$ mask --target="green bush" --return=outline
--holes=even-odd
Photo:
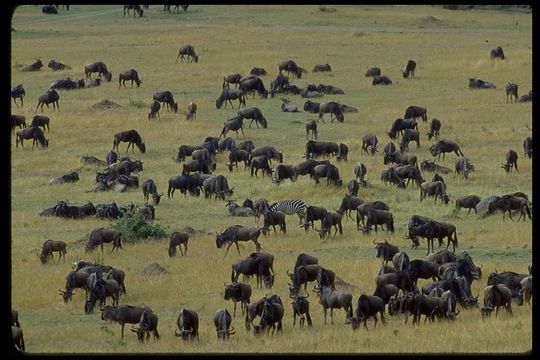
[[[150,222],[144,219],[142,214],[136,212],[127,214],[116,220],[111,226],[119,231],[123,234],[124,242],[132,243],[142,239],[151,238],[163,238],[167,236],[167,231],[164,226],[156,222]]]

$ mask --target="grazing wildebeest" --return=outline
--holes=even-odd
[[[154,99],[150,105],[150,106],[148,114],[148,120],[155,118],[155,117],[157,113],[158,118],[160,118],[159,112],[161,108],[160,102]]]
[[[233,283],[237,282],[239,277],[241,274],[245,277],[250,277],[255,274],[258,288],[263,287],[263,281],[266,288],[272,288],[274,281],[274,274],[271,273],[271,261],[273,264],[273,255],[266,254],[270,256],[260,256],[259,253],[253,253],[246,258],[235,261],[232,266],[231,281]]]
[[[343,235],[342,222],[342,213],[337,213],[327,212],[323,219],[321,221],[321,229],[319,230],[315,228],[313,229],[318,232],[321,240],[330,235],[331,229],[333,226],[335,230],[333,237],[334,240],[339,230],[340,235]]]
[[[32,149],[38,142],[41,147],[48,148],[48,141],[49,140],[45,139],[43,131],[38,127],[28,127],[23,129],[16,132],[16,147],[18,147],[19,142],[23,148],[24,147],[23,142],[24,139],[28,140],[33,139],[33,143]]]
[[[40,59],[36,59],[36,62],[25,67],[20,70],[26,72],[36,71],[40,70],[43,66],[43,64],[41,60]]]
[[[390,244],[386,239],[384,243],[382,242],[376,242],[373,239],[373,243],[376,245],[375,248],[377,250],[376,255],[377,258],[382,258],[382,262],[388,264],[388,262],[393,260],[394,254],[395,256],[398,252],[399,254],[399,249],[397,246]]]
[[[177,326],[180,331],[179,334],[175,329],[175,336],[180,337],[185,341],[196,338],[199,340],[198,327],[199,323],[198,314],[194,311],[186,309],[182,309],[179,314],[177,321]]]
[[[313,72],[331,72],[332,70],[331,66],[327,63],[325,64],[319,64],[315,65],[312,71]]]
[[[526,138],[523,143],[524,155],[529,158],[532,158],[532,136],[531,138],[530,136]]]
[[[327,178],[327,187],[331,184],[337,187],[341,187],[343,182],[339,174],[339,169],[335,165],[331,164],[324,164],[320,165],[316,165],[313,169],[313,177],[316,184],[319,184],[319,178]]]
[[[282,331],[282,320],[284,312],[283,305],[274,301],[266,296],[264,297],[262,304],[262,310],[260,316],[260,321],[258,325],[254,325],[254,334],[259,335],[263,333],[266,328],[268,334],[271,327],[272,329],[272,336],[276,329],[276,323],[277,325],[277,331],[280,332]]]
[[[519,102],[525,102],[532,101],[533,93],[533,92],[531,89],[527,94],[522,96],[519,98]]]
[[[398,188],[405,189],[406,187],[405,181],[398,175],[395,168],[391,166],[391,168],[383,170],[381,173],[381,181],[384,182],[385,186],[386,186],[388,182],[398,187]]]
[[[107,320],[119,323],[121,326],[121,338],[123,341],[124,333],[124,327],[126,323],[133,324],[138,324],[144,311],[152,311],[147,307],[137,307],[129,305],[123,304],[122,305],[114,306],[107,305],[102,309],[101,318],[103,320]]]
[[[212,164],[211,164],[210,160],[201,160],[195,159],[197,160],[191,160],[184,163],[182,169],[182,175],[187,175],[191,172],[200,172],[206,174],[210,174],[213,170]]]
[[[316,113],[318,114],[320,110],[320,103],[316,102],[314,102],[311,100],[307,100],[304,105],[304,111],[307,111],[312,113]]]
[[[43,131],[47,130],[48,133],[50,133],[50,128],[49,126],[50,122],[50,118],[44,115],[34,115],[30,126],[41,127],[43,127]]]
[[[119,73],[119,87],[124,86],[125,88],[125,81],[127,80],[131,81],[131,87],[133,87],[133,82],[135,82],[138,88],[142,82],[138,77],[138,73],[135,69],[131,69],[126,71]]]
[[[371,134],[367,134],[362,137],[362,151],[368,153],[369,155],[369,153],[368,149],[371,148],[370,153],[371,151],[371,155],[374,155],[377,150],[378,152],[377,148],[378,140],[376,135],[369,133]]]
[[[198,56],[195,51],[193,46],[191,45],[185,45],[179,49],[178,55],[175,62],[177,62],[179,57],[182,62],[185,56],[187,58],[187,62],[194,61],[196,64],[198,61]]]
[[[43,244],[40,259],[44,265],[50,258],[54,260],[53,252],[58,252],[59,254],[58,263],[63,256],[65,262],[66,247],[66,243],[62,241],[50,240],[46,240]]]
[[[530,305],[530,300],[532,296],[533,292],[532,287],[532,275],[530,275],[522,279],[521,284],[521,289],[519,290],[522,294],[524,299],[524,302]]]
[[[408,119],[399,118],[394,121],[388,134],[391,139],[396,139],[398,135],[403,135],[403,131],[407,129],[418,129],[418,125],[415,119],[412,118]]]
[[[377,313],[380,313],[381,321],[385,326],[385,322],[384,316],[385,304],[383,300],[378,296],[373,296],[362,294],[359,298],[357,302],[357,307],[355,312],[355,316],[351,316],[351,317],[347,319],[347,323],[351,323],[352,329],[355,330],[359,327],[362,321],[364,322],[364,327],[367,331],[367,320],[370,318],[374,318],[374,330],[378,321],[377,317]]]
[[[497,317],[500,307],[504,307],[507,311],[508,314],[513,315],[511,307],[511,297],[512,293],[510,289],[506,286],[502,284],[488,285],[484,290],[484,307],[481,309],[482,317],[489,316],[495,307]]]
[[[240,80],[239,89],[243,91],[245,95],[252,92],[254,98],[256,91],[261,98],[267,98],[268,92],[265,87],[263,82],[258,76],[251,75],[250,77],[244,78]]]
[[[467,214],[470,214],[471,209],[474,209],[476,215],[477,213],[476,206],[481,200],[478,196],[474,195],[466,195],[468,196],[463,196],[456,199],[456,209],[459,210],[463,208],[469,209]]]
[[[407,108],[403,117],[403,118],[407,119],[411,118],[415,119],[421,117],[424,122],[427,122],[427,109],[422,107],[412,105]]]
[[[203,184],[202,186],[205,194],[205,198],[215,196],[215,200],[220,199],[225,200],[225,196],[232,196],[234,191],[234,186],[233,188],[229,188],[228,182],[225,176],[221,175],[216,176],[211,176],[203,180]]]
[[[247,306],[250,302],[250,299],[252,292],[251,286],[249,284],[239,283],[234,282],[230,285],[225,284],[224,296],[224,300],[232,300],[234,304],[233,313],[233,317],[235,317],[236,309],[236,303],[239,302],[241,303],[241,311],[243,316],[245,310],[247,310]]]
[[[323,306],[325,323],[326,326],[327,309],[330,309],[331,324],[333,324],[333,308],[343,308],[346,312],[346,319],[352,317],[353,313],[352,306],[352,294],[342,290],[338,290],[334,289],[330,286],[321,286],[319,283],[313,290],[319,298],[319,303]]]
[[[308,206],[306,209],[305,216],[303,220],[303,225],[306,231],[308,231],[310,224],[313,229],[314,229],[314,220],[318,220],[322,221],[328,212],[326,208],[317,206]],[[295,272],[296,270],[296,265],[295,267]]]
[[[189,238],[189,233],[183,232],[173,232],[170,238],[168,251],[168,255],[171,257],[176,255],[176,247],[178,246],[183,257],[184,256],[184,252],[187,256],[187,250]],[[182,245],[184,245],[184,251],[182,251]]]
[[[235,89],[240,84],[240,80],[243,78],[241,74],[239,73],[233,73],[223,77],[223,81],[222,88],[229,87],[229,84],[235,84]]]
[[[306,70],[300,67],[292,60],[287,60],[278,64],[278,68],[280,75],[284,69],[288,74],[289,76],[291,72],[297,78],[301,78],[303,72],[307,72]]]
[[[245,95],[242,90],[236,89],[223,88],[223,89],[220,95],[216,100],[216,108],[220,110],[225,101],[225,109],[227,105],[227,102],[230,103],[232,108],[235,109],[231,100],[239,100],[239,109],[242,105],[246,108]]]
[[[476,170],[475,169],[474,165],[470,163],[470,161],[466,158],[462,156],[461,156],[456,159],[455,166],[455,174],[460,174],[466,179],[467,179],[470,172],[474,172]]]
[[[391,163],[395,163],[401,165],[409,165],[413,166],[417,168],[418,167],[417,162],[417,156],[413,154],[408,152],[397,151],[392,153],[386,154],[384,155],[383,162],[385,164]]]
[[[317,139],[318,132],[319,132],[317,128],[317,122],[316,120],[312,120],[306,123],[306,140],[308,140],[309,135],[310,131],[312,135],[312,139]]]
[[[114,243],[111,252],[115,249],[118,251],[119,248],[122,248],[121,240],[122,236],[121,232],[115,229],[98,228],[93,230],[90,234],[88,242],[85,249],[85,253],[89,251],[100,245],[103,254],[103,243]]]
[[[367,212],[374,209],[381,210],[389,210],[389,206],[383,202],[381,201],[372,201],[374,202],[369,202],[361,204],[357,207],[357,216],[356,221],[357,227],[360,231],[360,222],[362,222],[362,225],[365,226],[364,219],[367,215]]]
[[[112,79],[112,73],[108,70],[106,65],[102,62],[94,62],[96,63],[89,64],[85,66],[84,70],[86,78],[88,78],[92,81],[91,74],[96,72],[100,75],[97,76],[101,79],[103,75],[109,83]]]
[[[249,108],[238,111],[237,116],[238,117],[242,119],[252,119],[249,125],[249,129],[255,120],[255,122],[258,129],[259,127],[259,123],[262,127],[263,128],[267,128],[267,121],[262,112],[259,108],[255,107],[251,107],[253,108]]]
[[[460,148],[458,144],[454,142],[449,140],[445,140],[441,139],[436,144],[432,145],[429,149],[433,157],[438,156],[439,160],[442,153],[443,157],[444,160],[445,157],[445,153],[448,153],[453,152],[458,156],[464,156],[464,155]]]
[[[196,114],[197,110],[197,106],[194,102],[190,102],[188,105],[187,110],[185,113],[187,122],[188,121],[197,118]]]
[[[16,99],[19,99],[21,103],[21,108],[23,105],[23,99],[25,95],[25,90],[22,84],[18,84],[18,85],[11,89],[11,96],[13,100],[16,105],[17,108],[18,106]]]
[[[365,77],[372,77],[379,76],[381,75],[381,71],[379,67],[373,67],[369,69],[368,69],[366,73],[365,72]]]
[[[14,348],[20,352],[24,353],[25,351],[25,345],[23,333],[22,329],[18,326],[13,326],[12,324],[11,329],[11,336]]]
[[[279,225],[280,229],[280,233],[284,235],[286,234],[286,224],[285,220],[286,216],[283,212],[279,211],[269,211],[265,209],[263,216],[264,221],[263,226],[261,229],[264,235],[269,234],[269,226],[272,226],[275,234],[276,232],[275,225]]]
[[[499,59],[504,60],[505,58],[504,53],[502,47],[498,46],[498,47],[491,49],[490,53],[490,57],[492,60],[495,59]]]
[[[139,341],[144,341],[145,336],[146,334],[146,340],[148,341],[150,337],[150,332],[153,332],[154,339],[159,339],[160,336],[157,330],[158,321],[158,317],[152,311],[146,310],[141,315],[138,328],[133,328],[130,330],[137,333],[137,337]]]
[[[353,179],[351,180],[350,180],[347,186],[348,192],[349,195],[354,196],[358,196],[358,192],[360,187],[359,181],[358,183],[357,181]]]
[[[509,271],[498,273],[494,272],[489,275],[487,285],[503,284],[513,291],[518,291],[522,289],[522,281],[529,276],[526,274],[520,274],[515,272]]]
[[[341,104],[338,103],[333,101],[329,101],[331,102],[324,102],[320,104],[319,109],[319,119],[324,122],[323,115],[323,114],[328,113],[330,113],[330,119],[332,123],[334,121],[334,117],[340,122],[344,122],[344,117],[343,113],[341,109]]]
[[[528,200],[521,197],[510,195],[503,195],[503,196],[489,204],[488,209],[489,214],[493,214],[496,210],[502,210],[503,214],[503,219],[504,221],[506,212],[508,212],[510,219],[513,220],[511,213],[512,210],[520,210],[520,216],[517,221],[519,221],[523,215],[523,217],[525,222],[525,215],[532,219],[530,206],[531,207],[530,203]]]
[[[400,166],[394,167],[396,175],[397,174],[402,180],[407,179],[406,184],[407,186],[411,180],[415,182],[417,184],[418,188],[424,180],[419,169],[416,167],[412,165],[402,165],[404,166]]]
[[[296,181],[298,176],[295,170],[294,166],[290,165],[278,164],[274,172],[275,172],[275,179],[271,180],[275,183],[280,183],[286,179],[290,179],[292,181]]]
[[[406,271],[410,274],[409,275],[416,286],[418,278],[427,279],[432,278],[433,282],[437,280],[439,264],[434,262],[421,260],[422,259],[415,259],[410,261],[409,265]]]
[[[439,136],[439,132],[441,127],[441,123],[439,119],[433,118],[430,123],[429,126],[429,132],[427,133],[428,137],[428,140],[431,140],[432,137],[435,137],[437,139]]]
[[[27,127],[24,115],[16,115],[12,114],[11,117],[11,130],[13,134],[15,127],[20,127],[18,128],[23,129]]]
[[[164,91],[159,91],[154,93],[153,96],[153,100],[158,101],[167,105],[167,109],[169,112],[171,108],[175,113],[178,111],[178,104],[174,100],[173,94],[170,91],[166,90]]]
[[[388,85],[392,84],[392,81],[385,75],[381,75],[383,76],[373,76],[372,86],[381,85]]]
[[[426,259],[426,260],[434,262],[440,265],[450,262],[456,262],[457,260],[457,255],[447,250],[439,250],[438,252],[429,254]]]
[[[239,161],[243,161],[245,166],[244,170],[249,167],[249,163],[250,153],[245,150],[240,150],[236,148],[237,149],[231,149],[229,155],[229,161],[227,165],[230,171],[232,171],[233,164],[238,168],[237,162]]]
[[[348,194],[346,194],[342,200],[341,204],[339,208],[336,212],[339,214],[342,214],[346,212],[348,217],[352,219],[353,219],[350,214],[352,210],[356,210],[358,206],[364,203],[364,201],[358,197]]]
[[[141,7],[141,5],[124,5],[123,10],[124,12],[123,16],[124,18],[127,12],[128,17],[131,17],[129,10],[133,10],[133,18],[135,18],[137,13],[141,18],[143,15],[144,11]]]
[[[394,224],[393,215],[390,211],[384,210],[373,209],[367,211],[366,215],[367,221],[363,231],[369,232],[372,229],[371,225],[375,225],[375,231],[377,231],[379,225],[386,225],[386,231],[394,233]]]
[[[103,307],[106,303],[106,298],[111,296],[113,306],[118,304],[120,296],[121,288],[117,281],[113,280],[114,279],[103,280],[99,272],[95,272],[89,275],[89,283],[93,284],[89,286],[90,292],[89,298],[85,301],[84,308],[85,314],[89,314],[93,312],[95,306],[98,301],[100,302],[100,307]]]
[[[512,172],[512,168],[515,168],[517,172],[518,171],[517,160],[518,160],[518,156],[517,152],[511,149],[507,152],[506,157],[506,163],[503,163],[501,167],[505,169],[506,173]]]
[[[419,132],[418,130],[414,129],[405,129],[400,145],[400,149],[402,153],[409,149],[408,148],[408,143],[411,141],[415,141],[418,149],[420,147]]]
[[[41,105],[41,110],[43,113],[43,105],[47,105],[47,108],[49,108],[49,104],[53,103],[53,110],[56,109],[59,111],[59,106],[58,99],[59,101],[59,96],[58,92],[54,89],[49,89],[51,90],[48,90],[43,94],[38,97],[38,102],[36,108],[34,112],[34,114]]]
[[[220,339],[225,340],[229,338],[229,336],[235,334],[234,329],[231,325],[232,319],[230,314],[226,308],[222,308],[217,311],[214,316],[213,320],[216,330],[217,334],[217,338]]]
[[[169,179],[168,194],[168,198],[173,197],[174,192],[177,188],[186,196],[188,190],[191,195],[196,196],[200,196],[200,189],[196,178],[192,175],[182,175],[178,176],[174,176]]]
[[[325,283],[328,286],[334,287],[335,275],[333,271],[323,268],[322,266],[315,263],[311,263],[313,264],[299,265],[293,274],[288,271],[287,270],[287,274],[290,278],[293,284],[289,284],[289,290],[291,294],[295,294],[299,292],[302,284],[304,284],[304,290],[306,290],[308,282],[317,280],[320,276],[321,280],[324,277]],[[308,260],[312,262],[315,260]],[[324,276],[321,271],[324,272]],[[321,273],[321,276],[318,275]]]
[[[513,102],[513,98],[515,98],[515,102],[517,102],[519,97],[518,94],[518,84],[512,83],[508,83],[505,88],[507,104],[509,97],[511,103]]]
[[[420,186],[421,193],[420,196],[420,202],[427,196],[433,196],[435,199],[435,204],[438,197],[447,205],[449,201],[449,196],[446,191],[446,186],[443,182],[439,181],[434,182],[430,182],[424,181]]]
[[[496,86],[492,83],[480,79],[474,78],[469,78],[469,88],[480,89],[485,89],[496,88]]]
[[[404,252],[397,252],[392,258],[392,262],[394,266],[397,271],[406,271],[408,268],[410,261],[409,256]],[[378,294],[373,294],[376,295]]]
[[[282,112],[299,112],[299,111],[296,105],[290,104],[289,100],[284,98],[281,98],[282,104],[281,103],[281,108]]]
[[[339,146],[336,142],[322,141],[318,141],[310,140],[306,142],[306,150],[305,155],[306,159],[311,159],[315,157],[324,156],[339,155]]]
[[[408,60],[405,71],[402,70],[403,78],[414,77],[415,75],[416,62],[413,60]]]
[[[60,290],[60,295],[62,295],[64,303],[67,304],[72,298],[74,288],[83,288],[87,293],[88,289],[88,285],[87,284],[89,276],[89,273],[81,271],[72,271],[66,276],[66,281],[65,290]]]
[[[144,204],[148,204],[148,199],[151,194],[153,202],[156,207],[159,203],[162,195],[164,194],[158,194],[156,185],[152,179],[147,179],[149,180],[144,181],[141,187],[143,192]]]
[[[251,158],[249,162],[249,166],[251,169],[251,176],[253,176],[254,172],[256,177],[257,177],[257,173],[259,169],[262,169],[262,172],[263,176],[267,175],[271,177],[272,175],[272,170],[270,167],[269,163],[269,159],[264,155],[259,155],[261,156],[256,156]]]
[[[134,152],[135,144],[141,153],[145,153],[146,149],[145,144],[142,139],[139,133],[136,130],[132,129],[120,132],[119,132],[114,135],[113,146],[112,150],[118,149],[120,142],[127,142],[128,145],[126,149],[127,153],[130,147],[132,147],[132,152]]]
[[[230,247],[235,244],[237,248],[238,254],[240,254],[238,245],[238,241],[253,241],[256,247],[256,251],[260,251],[260,245],[258,241],[258,237],[260,236],[260,229],[252,227],[246,227],[239,225],[234,225],[229,227],[222,233],[216,232],[216,244],[217,248],[221,248],[225,243],[229,243],[228,244],[225,255],[226,256]]]

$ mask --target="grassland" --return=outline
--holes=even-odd
[[[48,150],[16,149],[13,135],[11,151],[11,302],[20,314],[28,353],[521,353],[532,349],[532,309],[514,306],[514,315],[482,320],[479,310],[463,310],[454,323],[403,324],[403,319],[390,318],[387,325],[354,332],[343,323],[343,311],[335,311],[335,325],[324,325],[322,309],[312,293],[310,299],[314,326],[310,329],[293,328],[285,275],[301,251],[315,255],[349,285],[355,301],[361,293],[372,294],[380,262],[375,257],[372,240],[388,239],[414,258],[425,258],[426,244],[415,250],[403,238],[410,215],[421,214],[457,225],[460,251],[468,251],[487,276],[473,283],[473,294],[481,294],[489,272],[507,270],[525,272],[532,259],[532,223],[502,221],[501,215],[481,219],[428,200],[419,204],[419,190],[413,186],[401,191],[381,184],[382,155],[368,156],[360,154],[361,137],[370,132],[377,134],[381,148],[389,140],[386,135],[394,119],[402,116],[407,105],[427,106],[428,117],[442,120],[441,137],[457,141],[477,170],[466,180],[450,175],[445,177],[452,200],[467,193],[483,197],[519,191],[532,195],[532,162],[522,156],[522,141],[531,134],[532,116],[531,103],[507,104],[503,86],[510,81],[520,84],[520,95],[532,89],[532,19],[530,14],[489,11],[455,11],[429,6],[332,6],[336,12],[321,12],[318,6],[191,6],[185,14],[162,14],[160,6],[151,6],[142,18],[123,18],[121,6],[76,6],[56,16],[42,15],[38,6],[20,6],[13,14],[11,40],[11,85],[24,84],[26,95],[24,109],[12,107],[11,112],[32,118],[38,97],[55,79],[84,77],[84,64],[103,60],[113,73],[113,81],[96,88],[60,92],[60,111],[44,110],[51,120],[50,144]],[[319,123],[321,140],[345,142],[349,147],[349,162],[336,163],[345,182],[353,178],[353,165],[360,160],[367,166],[369,186],[361,189],[359,196],[368,201],[385,200],[395,215],[396,233],[364,235],[356,230],[352,220],[344,220],[344,236],[322,242],[315,233],[298,229],[296,216],[288,217],[288,235],[262,238],[263,249],[275,255],[276,284],[272,290],[286,301],[283,335],[257,338],[246,332],[238,315],[233,321],[237,334],[227,343],[217,342],[212,322],[214,311],[224,306],[232,311],[232,304],[223,301],[223,283],[229,280],[230,264],[241,256],[215,248],[215,233],[233,224],[256,226],[253,219],[229,218],[222,202],[178,195],[173,199],[163,199],[156,211],[156,220],[171,232],[189,226],[201,232],[190,240],[188,256],[167,257],[167,239],[142,241],[117,253],[85,253],[79,241],[93,229],[111,224],[97,219],[71,220],[38,217],[39,212],[64,198],[72,203],[142,203],[141,191],[90,193],[97,168],[79,164],[82,153],[104,158],[111,147],[114,132],[136,128],[146,142],[147,153],[130,155],[145,162],[140,182],[152,177],[161,192],[166,192],[169,177],[180,174],[182,166],[172,160],[180,144],[200,144],[206,136],[219,136],[223,122],[237,110],[214,108],[224,75],[237,71],[246,76],[253,66],[264,67],[270,75],[262,77],[266,87],[277,73],[277,63],[290,58],[310,71],[315,64],[330,63],[333,73],[310,73],[292,82],[300,87],[321,83],[342,87],[345,95],[325,96],[322,101],[333,100],[359,108],[359,113],[346,114],[344,123]],[[75,259],[98,260],[126,271],[127,294],[120,302],[151,307],[159,317],[160,340],[140,345],[126,327],[126,339],[121,343],[119,325],[101,321],[99,314],[83,315],[84,294],[78,292],[67,306],[58,294]],[[302,197],[307,204],[337,209],[346,190],[316,185],[306,177],[277,186],[267,178],[253,178],[245,171],[231,173],[225,168],[226,154],[219,154],[216,173],[226,175],[238,199],[265,197],[271,201]],[[270,144],[283,152],[286,165],[301,162],[305,144],[305,122],[315,117],[307,113],[281,113],[279,99],[248,98],[246,105],[259,107],[268,119],[269,129],[247,128],[246,135],[258,146]],[[191,100],[199,105],[197,121],[187,123],[181,113],[162,111],[160,120],[148,121],[146,115],[154,91],[170,89],[183,110]],[[173,335],[179,310],[185,307],[199,312],[201,341],[184,345]],[[44,239],[62,240],[68,243],[67,263],[41,265],[38,256]],[[45,65],[52,59],[71,65],[72,69],[56,73],[47,68],[31,74],[19,69],[40,57]],[[143,83],[140,88],[119,89],[116,82],[119,71],[136,68]],[[395,82],[389,87],[373,87],[363,73],[371,66],[377,66]],[[199,63],[174,63],[179,47],[189,43],[200,53]],[[519,152],[519,171],[507,174],[500,167],[509,148]],[[77,168],[81,180],[74,184],[50,186],[47,181]],[[421,148],[410,147],[420,160],[432,158],[428,150],[427,123],[421,123]],[[469,90],[468,77],[477,77],[497,84],[496,90]],[[419,64],[414,79],[402,80],[400,70],[410,58]],[[105,98],[116,102],[122,109],[98,111],[89,108]],[[505,51],[506,61],[489,61],[489,49],[501,45]],[[169,271],[160,275],[144,275],[144,268],[155,261]],[[440,164],[453,168],[455,156],[451,153]],[[253,302],[269,292],[253,287]],[[301,109],[305,99],[290,95],[290,100]],[[250,243],[241,246],[242,257],[253,251]]]

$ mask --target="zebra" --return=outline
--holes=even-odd
[[[306,209],[306,205],[303,200],[299,199],[295,199],[293,200],[284,200],[274,203],[269,206],[269,211],[280,211],[288,215],[297,214],[300,220],[301,225],[305,215]]]

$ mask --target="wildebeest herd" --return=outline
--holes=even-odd
[[[308,301],[307,282],[314,283],[312,295],[322,307],[325,325],[330,309],[330,323],[345,323],[357,328],[371,318],[377,326],[377,313],[383,326],[389,321],[385,314],[407,320],[411,314],[415,325],[424,314],[426,320],[443,319],[459,321],[460,309],[475,308],[486,317],[503,306],[510,315],[512,305],[529,301],[532,293],[532,273],[491,273],[483,294],[483,301],[471,293],[471,283],[482,278],[481,266],[476,266],[467,252],[457,249],[473,241],[447,220],[419,216],[406,219],[381,199],[363,199],[357,195],[363,187],[395,185],[389,192],[399,192],[412,182],[418,191],[418,212],[427,201],[446,204],[454,197],[456,211],[462,208],[479,213],[480,196],[454,196],[456,181],[448,173],[462,174],[464,180],[481,175],[482,167],[475,167],[466,155],[468,144],[441,138],[441,121],[433,118],[427,129],[428,113],[426,107],[411,105],[394,120],[388,122],[390,140],[400,139],[399,148],[391,141],[380,151],[379,139],[387,134],[362,133],[361,156],[380,157],[380,165],[395,164],[382,169],[380,184],[375,176],[368,182],[368,175],[377,173],[360,162],[348,163],[360,151],[359,147],[339,141],[323,141],[330,126],[341,126],[351,107],[332,101],[319,103],[317,112],[310,109],[314,103],[310,97],[303,110],[319,114],[306,128],[306,143],[302,147],[303,161],[293,165],[290,154],[281,151],[279,142],[255,143],[248,139],[251,131],[274,131],[278,122],[259,107],[246,107],[249,93],[258,94],[262,102],[271,102],[273,94],[300,95],[290,89],[289,77],[306,80],[311,74],[292,60],[276,61],[276,84],[287,75],[287,84],[265,87],[261,75],[252,75],[248,78],[224,76],[216,81],[216,108],[203,110],[219,112],[239,101],[234,116],[215,129],[214,135],[179,147],[175,161],[183,161],[181,175],[171,175],[168,184],[155,182],[149,178],[140,184],[145,205],[152,201],[154,209],[164,202],[172,203],[175,189],[195,197],[204,192],[205,197],[228,209],[223,214],[254,219],[253,226],[238,225],[232,217],[228,227],[214,229],[216,246],[227,256],[230,247],[240,256],[247,246],[254,251],[244,258],[231,262],[231,278],[223,277],[226,289],[214,289],[223,295],[224,305],[215,312],[213,319],[217,338],[225,340],[239,331],[234,329],[237,301],[247,330],[252,328],[255,335],[282,330],[289,317],[295,327],[297,315],[301,327],[323,321],[313,315],[315,306]],[[276,289],[259,299],[252,299],[252,287],[273,289],[275,279],[284,276],[273,271],[272,243],[264,238],[271,236],[287,238],[287,228],[297,227],[296,216],[308,235],[319,241],[331,241],[349,230],[346,223],[355,210],[358,236],[381,230],[391,234],[402,229],[401,223],[408,221],[407,234],[413,249],[420,246],[419,238],[426,239],[426,259],[409,259],[406,253],[388,242],[375,244],[378,257],[385,262],[372,287],[373,295],[366,289],[358,297],[336,284],[336,278],[344,275],[336,268],[330,269],[319,265],[319,259],[305,253],[299,254],[290,277],[289,295],[293,307],[285,306],[278,294],[283,289]],[[125,324],[135,324],[132,330],[140,341],[172,335],[165,330],[171,324],[158,323],[158,313],[146,306],[133,306],[122,303],[126,287],[115,276],[120,270],[97,264],[90,264],[67,275],[65,289],[60,291],[65,302],[71,299],[74,289],[85,289],[86,299],[80,310],[90,314],[98,305],[102,319],[120,323],[122,339]],[[244,170],[249,169],[254,183],[265,181],[282,184],[288,179],[295,183],[303,175],[309,175],[316,190],[321,182],[342,193],[346,177],[352,179],[343,200],[327,209],[316,199],[279,199],[272,193],[265,194],[272,202],[262,197],[236,204],[231,195],[238,197],[247,194],[234,185],[238,171],[237,161],[244,162]],[[503,213],[502,219],[519,213],[519,219],[532,219],[532,202],[523,194],[500,194],[487,204],[487,214]],[[43,136],[50,123],[36,115],[28,128],[23,115],[12,114],[12,127],[22,128],[16,134],[16,148],[27,138],[47,149],[50,141]],[[138,130],[132,129],[114,133],[111,154],[139,150],[140,155],[152,153],[152,144],[145,142]],[[98,182],[111,186],[112,182],[144,170],[131,159],[108,159],[100,164],[106,171]],[[184,340],[204,339],[208,334],[198,334],[200,312],[181,308],[174,333]],[[122,254],[122,234],[111,229],[99,228],[92,230],[85,248],[89,252],[106,244]],[[159,118],[161,104],[176,113],[179,107],[171,91],[153,91],[148,120]],[[207,60],[197,54],[193,46],[182,46],[176,56],[177,66],[199,66]],[[188,233],[176,231],[171,233],[167,253],[172,259],[179,247],[182,257],[187,257]],[[65,261],[67,243],[48,239],[43,244],[40,260],[45,265],[57,251]],[[422,63],[410,59],[401,74],[405,81],[422,82]],[[86,213],[59,201],[52,211],[53,215],[65,218],[81,219]],[[102,61],[84,67],[85,78],[97,72],[100,79],[111,81],[112,73]],[[58,109],[58,89],[69,89],[57,85],[39,97],[36,108],[51,104]],[[119,87],[125,87],[125,80],[143,89],[149,81],[141,82],[136,69],[119,73]],[[502,166],[509,176],[519,176],[516,150],[509,150]],[[435,162],[446,153],[456,153],[455,170],[443,167]],[[438,141],[428,146],[433,159],[419,158],[420,154],[412,152],[433,137]],[[21,84],[11,89],[11,95],[17,107],[26,94]],[[512,82],[505,88],[507,99],[518,101],[517,85]],[[523,141],[524,158],[532,158],[532,136]],[[340,72],[338,67],[314,65],[312,72]],[[197,105],[191,102],[185,114],[186,119],[196,120]],[[228,166],[230,174],[226,177],[216,172],[216,164]],[[51,184],[79,181],[79,174],[65,177]],[[339,321],[333,321],[333,309],[341,309],[347,314]],[[446,237],[446,249],[437,252],[434,247],[434,238],[441,247]],[[380,68],[368,69],[369,76],[380,77]],[[443,121],[442,135],[451,134],[450,127]],[[244,127],[246,119],[255,122],[257,129]],[[20,344],[23,335],[13,331],[13,340]],[[473,87],[492,87],[475,79]],[[419,288],[418,279],[433,280]],[[227,165],[219,161],[227,150]],[[159,192],[168,185],[167,199]],[[492,51],[491,58],[507,61],[503,55],[494,56]],[[233,302],[230,313],[225,305],[228,300]],[[323,115],[329,113],[330,123],[323,121]],[[189,243],[191,248],[199,246],[196,240]],[[381,84],[400,85],[380,79]],[[250,285],[250,278],[254,274],[257,282]],[[107,297],[112,298],[112,305],[106,305]],[[428,130],[429,139],[420,139]],[[236,136],[227,137],[229,131],[236,132]],[[121,142],[127,142],[127,148],[119,147]],[[145,171],[152,169],[145,161]],[[102,213],[114,211],[107,207]]]

